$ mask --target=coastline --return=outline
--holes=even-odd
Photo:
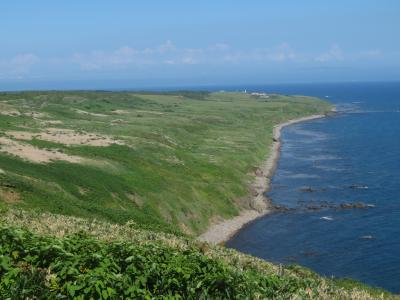
[[[197,240],[214,244],[221,244],[227,241],[242,228],[253,221],[272,212],[272,201],[263,195],[269,191],[272,177],[276,168],[280,156],[281,138],[281,133],[283,128],[293,124],[326,117],[327,115],[318,114],[291,120],[278,124],[273,127],[273,142],[271,146],[270,154],[266,160],[264,160],[257,170],[254,182],[249,186],[252,191],[252,197],[250,201],[250,205],[253,209],[246,209],[241,211],[239,215],[233,218],[222,221],[212,225],[203,233],[197,237]]]

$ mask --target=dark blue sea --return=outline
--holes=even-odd
[[[253,87],[253,90],[289,94],[314,95],[330,101],[336,105],[339,113],[335,116],[290,126],[283,130],[281,156],[277,169],[272,181],[272,188],[268,195],[275,204],[283,205],[294,210],[287,212],[281,212],[268,215],[248,225],[228,242],[226,246],[275,262],[288,264],[297,263],[310,268],[325,276],[350,277],[371,285],[381,287],[396,293],[400,293],[400,83],[349,83],[345,84],[318,84],[260,87]],[[363,202],[368,208],[343,209],[339,205],[344,203],[349,204]]]

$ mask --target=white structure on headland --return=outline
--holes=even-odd
[[[262,98],[270,98],[268,97],[270,96],[265,93],[252,92],[251,94],[252,96],[256,96]]]

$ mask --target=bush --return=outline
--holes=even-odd
[[[207,299],[211,298],[222,299],[253,298],[257,295],[272,296],[278,292],[285,293],[292,292],[300,287],[299,282],[285,280],[277,276],[264,277],[254,272],[239,272],[220,261],[205,256],[195,247],[180,251],[156,242],[149,244],[135,244],[127,242],[113,242],[109,243],[97,240],[83,232],[63,238],[47,237],[35,235],[27,231],[4,226],[0,230],[0,276],[0,294],[2,299],[23,299],[36,296],[40,299],[58,298],[103,299],[123,298],[127,299],[168,297],[175,299]]]

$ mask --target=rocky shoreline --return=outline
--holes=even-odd
[[[270,189],[270,183],[280,155],[281,139],[281,132],[284,127],[297,123],[322,118],[330,115],[334,110],[332,112],[322,115],[313,115],[288,121],[277,125],[273,129],[273,141],[269,157],[266,159],[256,171],[254,181],[250,188],[252,192],[250,204],[251,209],[242,210],[240,214],[234,218],[218,222],[209,227],[209,229],[197,238],[200,241],[216,244],[220,244],[225,242],[231,238],[234,234],[247,224],[267,214],[277,210],[277,208],[272,204],[271,200],[265,197],[265,193]]]

